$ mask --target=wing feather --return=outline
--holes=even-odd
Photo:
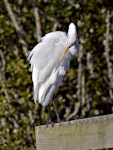
[[[39,102],[39,95],[40,85],[41,85],[46,81],[47,81],[55,67],[58,63],[58,61],[65,47],[67,41],[67,37],[65,33],[58,31],[56,31],[48,34],[42,38],[42,42],[36,45],[30,53],[28,58],[30,61],[32,72],[32,77],[34,89],[34,101],[36,102],[37,98]],[[41,100],[40,101],[41,103]]]

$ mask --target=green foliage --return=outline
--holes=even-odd
[[[82,1],[71,0],[69,1],[63,0],[62,2],[58,0],[38,0],[36,5],[38,6],[39,10],[40,19],[42,34],[43,35],[53,30],[53,27],[56,22],[58,23],[57,30],[67,31],[70,22],[74,22],[77,26],[78,33],[80,46],[83,50],[83,57],[81,58],[82,66],[83,80],[85,76],[85,93],[83,93],[85,100],[82,106],[82,110],[77,112],[76,118],[80,118],[106,114],[112,113],[113,104],[113,100],[110,95],[110,90],[107,64],[106,60],[104,56],[104,49],[103,42],[105,39],[106,25],[105,21],[106,15],[107,10],[110,10],[111,19],[110,20],[110,54],[110,60],[113,64],[113,53],[112,49],[113,45],[113,10],[113,6],[111,1],[107,1],[97,0],[99,1],[91,0],[90,2],[86,0]],[[35,105],[33,101],[33,94],[32,87],[31,74],[29,71],[29,64],[24,54],[21,43],[19,41],[19,36],[15,29],[13,24],[9,16],[5,6],[3,0],[1,0],[0,3],[0,22],[0,49],[3,54],[5,62],[5,66],[3,66],[2,58],[0,64],[1,69],[0,80],[0,150],[8,150],[12,149],[16,150],[25,149],[23,150],[35,149],[35,125],[45,124],[47,116],[47,112],[38,104]],[[64,81],[58,91],[56,91],[54,98],[56,99],[59,111],[61,116],[61,120],[65,121],[68,116],[74,111],[74,107],[82,100],[77,98],[78,71],[79,61],[75,57],[71,63],[71,67],[64,79]],[[27,33],[25,39],[28,45],[28,49],[31,50],[36,44],[36,30],[33,6],[32,1],[28,0],[29,1],[23,1],[20,6],[18,1],[10,1],[13,10],[16,16],[19,23],[23,28],[23,30]],[[93,78],[88,69],[86,56],[89,51],[92,55],[93,67],[94,73]],[[52,114],[54,120],[56,120],[55,113],[52,106],[51,107]],[[76,119],[74,117],[70,119]]]

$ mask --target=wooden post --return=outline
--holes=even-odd
[[[45,125],[41,126],[36,126],[36,150],[90,150],[95,149],[112,148],[113,146],[113,114],[111,114],[109,115],[101,116],[83,119],[70,121],[60,123],[60,124],[57,123],[52,127],[50,124],[47,128]]]

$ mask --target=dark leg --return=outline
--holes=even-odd
[[[53,124],[51,117],[50,110],[50,106],[48,104],[47,108],[48,112],[48,119],[46,123],[46,127],[48,127],[49,123],[50,124],[54,125]]]
[[[57,118],[57,122],[60,123],[60,118],[56,104],[54,100],[53,101],[53,105],[55,109],[55,111]]]

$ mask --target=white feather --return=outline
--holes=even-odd
[[[45,35],[40,43],[36,45],[30,53],[29,58],[32,70],[32,76],[34,91],[34,99],[35,103],[38,99],[38,102],[42,104],[43,106],[47,106],[48,104],[52,98],[54,93],[58,88],[60,86],[64,76],[67,70],[69,69],[70,61],[74,55],[76,55],[77,48],[76,50],[75,46],[72,46],[65,55],[61,62],[59,64],[59,59],[68,42],[72,42],[70,40],[76,41],[72,38],[78,38],[73,36],[76,32],[76,28],[74,26],[74,24],[71,24],[69,28],[69,31],[68,36],[70,37],[67,37],[65,33],[60,31],[52,32]],[[72,31],[71,29],[72,26]]]

